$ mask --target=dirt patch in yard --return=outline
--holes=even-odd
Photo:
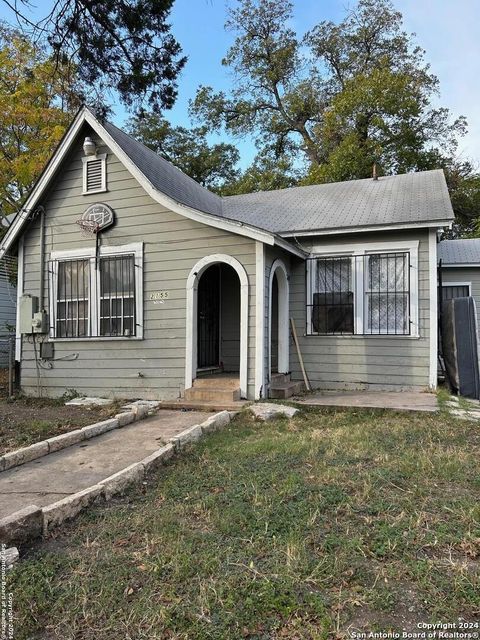
[[[117,413],[120,403],[116,403],[106,407],[97,407],[91,408],[66,406],[62,400],[43,399],[19,397],[11,400],[4,398],[0,398],[0,455],[17,448],[29,445],[40,441],[108,418]]]

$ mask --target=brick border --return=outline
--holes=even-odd
[[[83,441],[103,434],[107,432],[127,425],[150,416],[156,411],[160,404],[152,401],[137,401],[125,406],[130,409],[117,414],[112,418],[77,429],[4,454],[0,458],[0,472],[5,471],[71,446]]]
[[[81,511],[92,504],[110,500],[114,496],[122,493],[131,486],[142,482],[147,475],[165,463],[186,446],[196,442],[205,435],[224,427],[229,423],[237,411],[231,412],[225,410],[213,415],[200,424],[191,426],[174,436],[167,445],[163,446],[137,463],[131,465],[108,477],[94,485],[51,504],[41,508],[35,505],[31,505],[0,520],[0,542],[7,544],[16,543],[22,543],[40,536],[45,536],[53,529],[69,519],[73,518]],[[141,416],[146,417],[148,412]],[[113,421],[118,421],[116,416]]]

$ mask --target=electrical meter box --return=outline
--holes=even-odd
[[[48,317],[46,311],[38,311],[33,314],[32,327],[32,333],[41,333],[43,334],[48,332]]]
[[[32,325],[34,314],[38,312],[38,297],[25,294],[20,296],[19,305],[19,329],[21,334],[33,334],[33,329]]]

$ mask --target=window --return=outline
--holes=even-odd
[[[470,291],[471,287],[470,283],[450,283],[447,285],[442,285],[441,300],[447,300],[462,297],[468,297],[472,294]]]
[[[134,256],[125,255],[106,258],[102,258],[99,263],[100,291],[100,336],[130,336],[135,335],[135,288],[134,265]]]
[[[323,334],[354,333],[354,298],[352,264],[352,258],[335,257],[333,258],[320,258],[316,260],[315,271],[316,280],[313,292],[312,327],[314,332]]]
[[[365,294],[366,333],[409,334],[409,253],[394,253],[366,256],[367,267]]]
[[[58,276],[55,329],[57,337],[80,337],[89,335],[89,278],[89,260],[73,260],[58,263]]]
[[[417,306],[417,251],[418,243],[414,243],[408,250],[382,252],[359,247],[347,255],[318,255],[307,260],[307,335],[418,335]]]
[[[50,335],[54,338],[141,338],[143,334],[142,319],[142,257],[143,249],[141,244],[118,248],[102,247],[97,258],[90,250],[85,257],[69,257],[73,252],[58,252],[49,263],[50,283]]]
[[[99,154],[101,155],[82,157],[83,167],[83,194],[96,193],[106,191],[106,154]]]

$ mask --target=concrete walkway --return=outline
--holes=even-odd
[[[308,406],[375,408],[409,411],[415,411],[434,412],[438,410],[437,396],[433,393],[419,392],[369,392],[365,391],[355,392],[342,391],[336,392],[317,392],[303,397],[295,401]]]
[[[140,461],[158,449],[180,431],[206,420],[212,413],[188,412],[162,410],[157,415],[93,438],[4,472],[0,473],[0,518],[7,516],[14,512],[32,504],[42,507],[57,501],[93,485],[132,464]]]

